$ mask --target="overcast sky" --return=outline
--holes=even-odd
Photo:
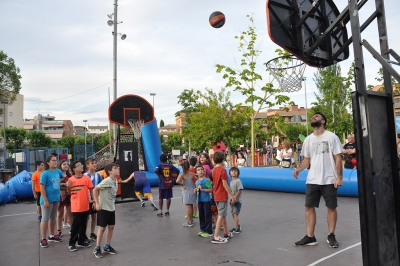
[[[237,49],[238,43],[234,36],[248,28],[249,21],[246,15],[251,14],[255,20],[260,48],[263,52],[258,61],[259,70],[264,70],[263,63],[277,56],[274,51],[278,46],[269,39],[266,23],[266,0],[205,0],[201,1],[181,0],[118,0],[118,19],[124,22],[118,25],[118,32],[128,35],[125,40],[118,39],[118,82],[117,97],[127,94],[136,94],[145,98],[152,104],[150,93],[156,93],[154,100],[157,121],[164,120],[165,124],[175,123],[174,115],[180,108],[176,97],[185,89],[201,90],[207,87],[219,91],[225,84],[221,74],[215,73],[215,63],[234,67],[234,61],[242,59]],[[107,14],[113,13],[113,0],[62,1],[58,0],[1,0],[0,49],[13,58],[21,70],[22,80],[21,94],[25,95],[24,110],[24,118],[32,118],[38,113],[54,115],[58,119],[70,119],[75,126],[85,124],[81,121],[87,118],[89,125],[104,125],[108,123],[109,87],[111,92],[113,87],[113,38],[111,32],[113,28],[107,25]],[[400,54],[399,19],[400,2],[396,0],[385,0],[390,47]],[[367,84],[377,84],[374,79],[379,68],[377,61],[364,48],[364,53],[367,70]],[[208,24],[209,15],[217,9],[226,15],[226,23],[221,29],[214,29]],[[307,101],[309,105],[314,99],[315,86],[312,78],[317,68],[307,67],[305,73],[307,80]],[[374,22],[361,34],[379,51],[376,22]],[[375,3],[370,0],[361,11],[361,23],[371,14]],[[305,100],[304,90],[289,95],[300,106],[304,106]],[[353,59],[352,45],[350,59],[340,64],[345,75]],[[244,98],[234,92],[232,99],[233,103],[243,102]],[[335,1],[340,11],[344,9],[347,1]]]

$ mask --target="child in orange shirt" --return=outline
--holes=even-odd
[[[92,199],[93,196],[92,192],[94,187],[90,178],[83,174],[83,164],[79,161],[75,161],[72,167],[74,174],[67,182],[67,186],[68,190],[71,195],[71,209],[73,217],[73,222],[71,228],[71,234],[69,242],[69,250],[72,252],[77,251],[77,247],[83,247],[90,248],[90,243],[86,242],[86,230],[89,207],[89,192]]]
[[[32,183],[32,189],[34,197],[37,203],[37,209],[38,217],[38,221],[41,222],[42,216],[40,204],[40,195],[41,197],[40,188],[40,176],[41,174],[44,170],[44,162],[42,161],[36,161],[35,166],[36,164],[36,170],[33,174],[31,179]]]

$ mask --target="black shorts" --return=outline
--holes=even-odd
[[[335,188],[333,184],[327,185],[323,185],[307,184],[306,189],[306,194],[305,207],[319,207],[319,204],[321,196],[325,197],[324,198],[326,207],[331,208],[329,209],[334,209],[338,206],[337,203],[337,188]]]
[[[36,202],[38,207],[39,205],[40,207],[40,202],[41,192],[35,192],[37,196]]]
[[[107,227],[107,225],[115,225],[115,211],[99,210],[97,213],[97,226],[103,227]]]
[[[93,209],[93,202],[91,203],[89,203],[89,209],[88,213],[89,215],[93,214],[97,214],[95,213],[99,212],[95,209]]]

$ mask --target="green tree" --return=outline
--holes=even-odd
[[[182,144],[182,135],[178,133],[174,132],[169,134],[168,135],[168,136],[165,144],[171,149],[175,147],[183,145]]]
[[[239,32],[241,33],[234,38],[239,40],[239,51],[242,57],[240,64],[234,67],[230,67],[219,64],[216,65],[216,73],[224,73],[222,78],[227,79],[226,87],[239,92],[245,97],[245,104],[249,106],[254,111],[250,114],[251,126],[251,150],[254,159],[254,139],[255,135],[254,124],[255,119],[261,108],[265,105],[270,108],[276,105],[289,104],[290,98],[287,96],[280,94],[280,90],[274,88],[272,82],[264,82],[262,74],[266,70],[262,70],[263,72],[257,70],[257,60],[262,51],[258,49],[256,28],[254,25],[254,20],[251,16],[247,15],[251,23],[246,31]],[[252,160],[252,166],[254,166],[254,160]]]
[[[30,147],[34,148],[37,147],[51,147],[52,143],[52,139],[45,134],[44,132],[35,130],[32,130],[27,132],[27,139],[29,143]]]
[[[9,149],[20,149],[25,148],[25,143],[27,136],[27,132],[25,129],[21,128],[6,128],[6,148]],[[4,136],[4,129],[1,130],[1,135]]]
[[[14,59],[10,58],[0,49],[0,101],[6,101],[9,103],[15,102],[16,96],[20,91],[21,89],[21,84],[20,79],[22,78],[20,74],[20,70],[15,64]]]
[[[352,83],[352,74],[350,69],[348,77],[342,77],[340,65],[336,64],[324,68],[320,68],[314,75],[314,80],[318,90],[315,94],[317,102],[313,102],[312,112],[321,112],[328,118],[327,129],[336,133],[340,137],[345,133],[353,132],[353,124],[352,115],[350,112],[351,106],[351,91],[350,87]]]
[[[380,86],[381,85],[383,86],[377,91],[381,92],[385,92],[384,81],[383,73],[383,69],[382,67],[378,70],[377,75],[379,76],[375,77],[375,80],[379,82]],[[400,93],[400,87],[396,85],[398,85],[398,84],[397,80],[392,77],[391,80],[393,86],[394,84],[394,92],[393,90],[394,95],[399,95]],[[368,89],[371,90],[373,87],[374,89],[374,85],[367,85]]]
[[[68,148],[69,153],[73,153],[73,149],[75,144],[75,137],[71,135],[67,136],[65,136],[61,138],[58,142],[58,143],[61,147]]]
[[[164,127],[164,122],[161,118],[160,123],[160,128],[163,127]]]
[[[252,112],[251,108],[238,105],[233,105],[230,99],[230,92],[225,93],[225,89],[221,89],[218,93],[206,88],[204,92],[198,91],[189,93],[185,90],[179,97],[179,102],[184,108],[185,106],[189,109],[181,109],[186,115],[187,124],[183,129],[183,136],[190,142],[191,146],[197,149],[210,146],[222,141],[225,142],[226,146],[230,149],[232,141],[237,138],[246,137],[250,131],[249,124],[249,117]]]

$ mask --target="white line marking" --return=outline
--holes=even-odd
[[[290,252],[290,251],[282,248],[278,248],[276,249],[285,251]]]
[[[37,212],[33,212],[29,213],[25,213],[17,214],[6,215],[0,216],[0,218],[3,217],[10,217],[14,216],[27,215],[34,214]]]
[[[357,243],[344,249],[330,255],[326,257],[322,258],[319,260],[313,263],[308,265],[308,266],[312,266],[316,265],[321,262],[340,253],[357,246],[361,244],[361,242],[360,242],[358,243]]]

